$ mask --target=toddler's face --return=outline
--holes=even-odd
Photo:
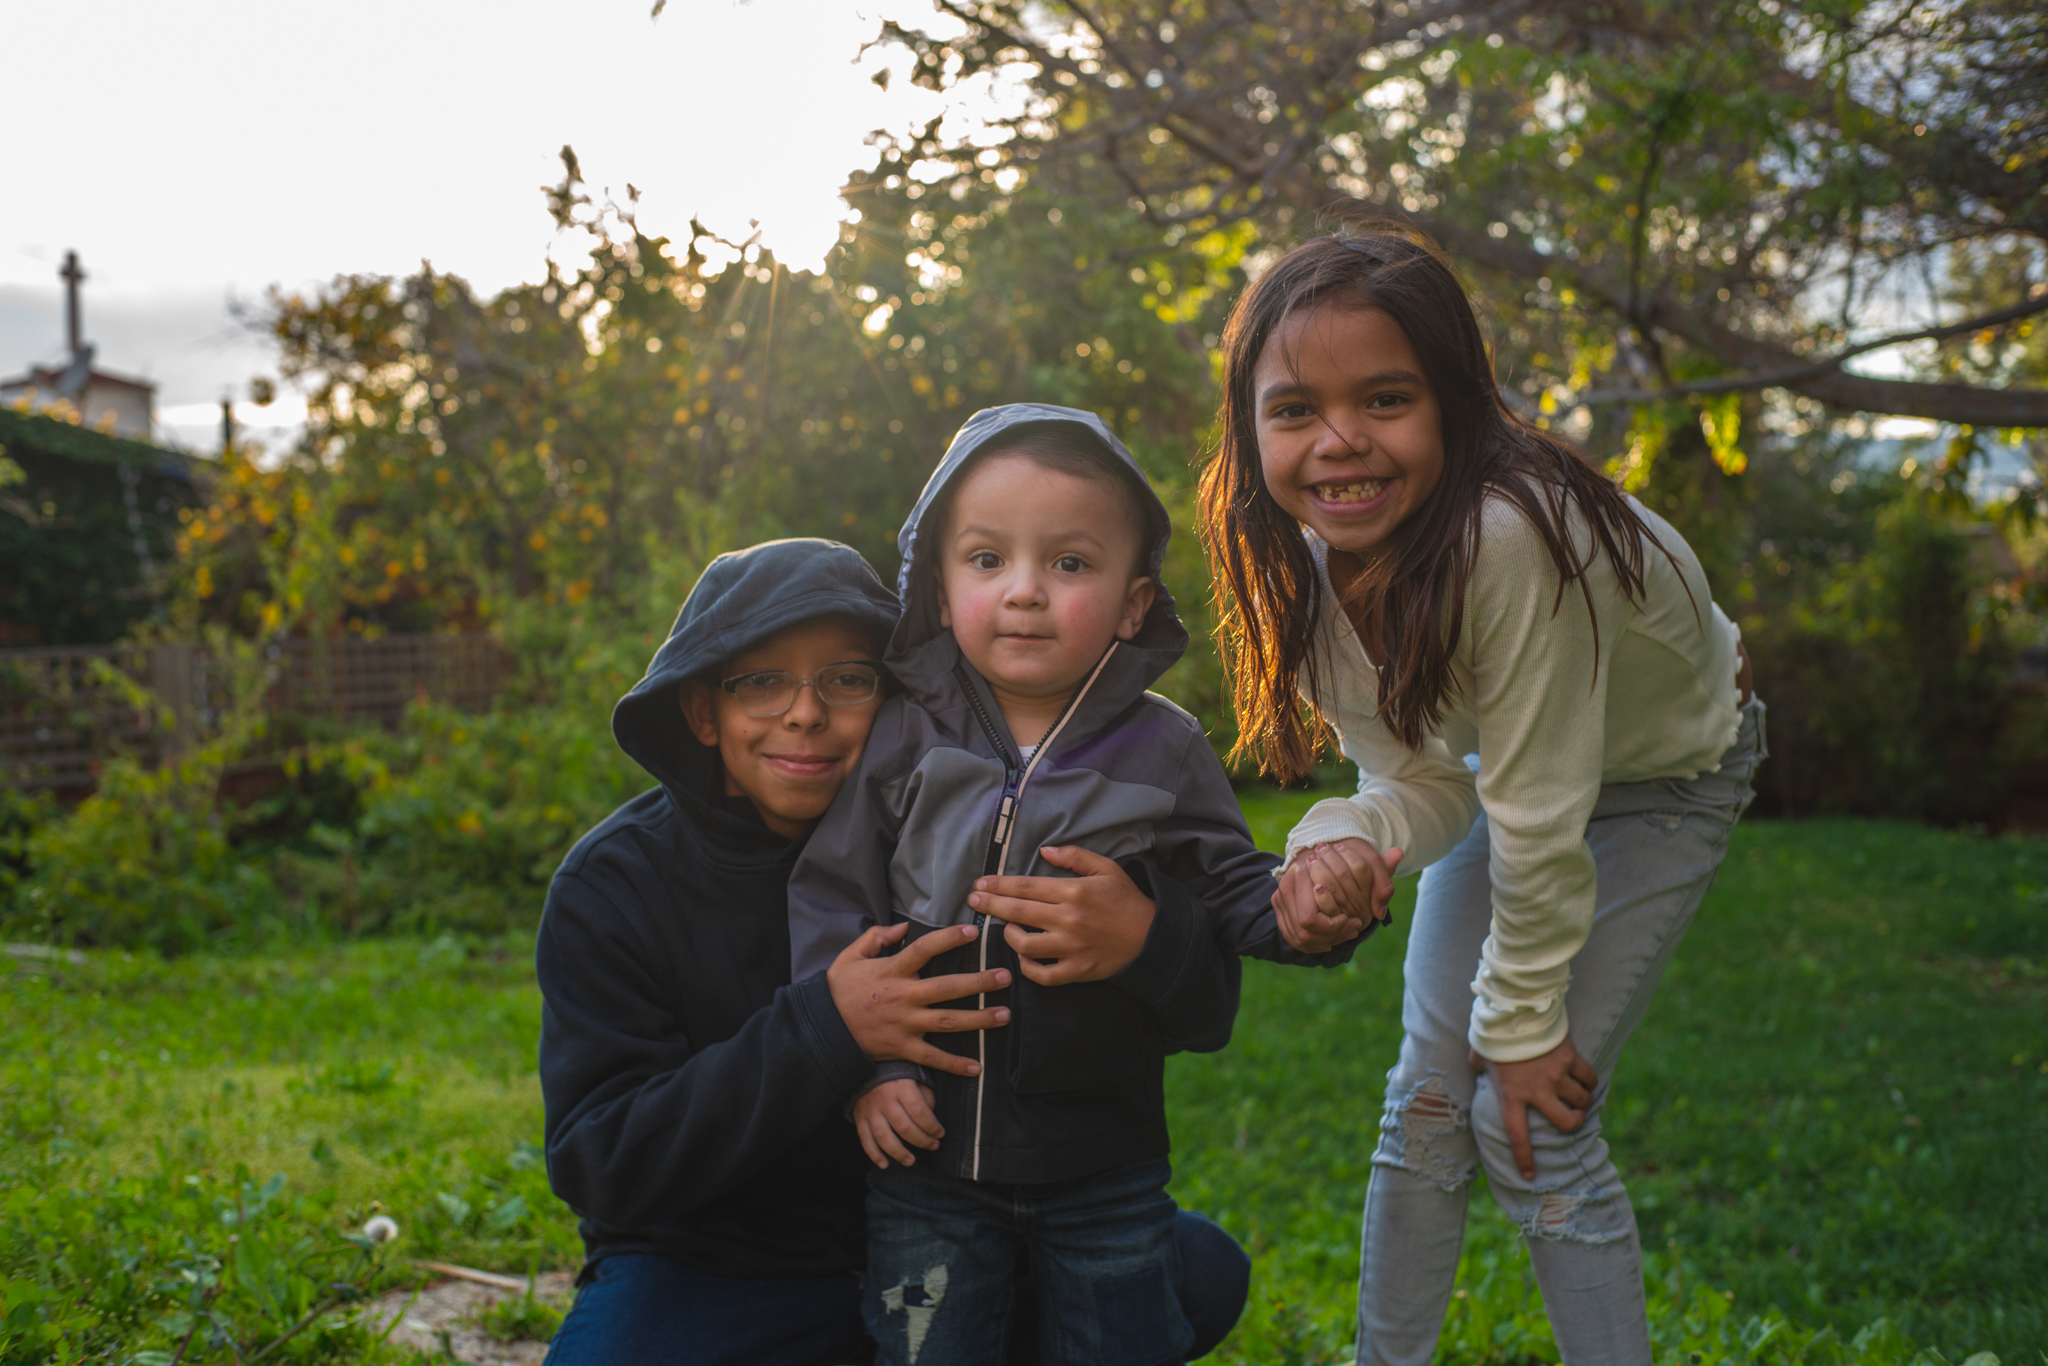
[[[1150,578],[1134,575],[1141,533],[1127,511],[1127,500],[1101,482],[1050,470],[1022,456],[996,454],[974,467],[957,488],[944,536],[939,545],[942,622],[953,630],[963,653],[1002,698],[1037,701],[1068,697],[1083,682],[1113,639],[1133,639],[1156,593]]]

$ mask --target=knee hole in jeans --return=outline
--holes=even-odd
[[[1581,1227],[1579,1216],[1591,1197],[1579,1192],[1552,1190],[1539,1193],[1536,1203],[1529,1207],[1518,1222],[1525,1238],[1590,1245],[1600,1245],[1616,1241],[1626,1235],[1616,1232],[1604,1232]]]
[[[1434,1072],[1388,1108],[1399,1135],[1399,1155],[1406,1168],[1443,1189],[1451,1191],[1471,1181],[1474,1166],[1464,1144],[1445,1151],[1452,1136],[1470,1130],[1469,1113],[1450,1096],[1441,1073]]]

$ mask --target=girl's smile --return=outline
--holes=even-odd
[[[1268,490],[1279,505],[1337,549],[1357,553],[1378,547],[1431,495],[1441,477],[1443,460],[1440,409],[1411,342],[1393,318],[1381,310],[1332,304],[1291,316],[1274,331],[1258,358],[1253,374],[1254,414],[1262,470]]]

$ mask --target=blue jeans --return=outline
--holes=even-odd
[[[869,1197],[869,1281],[861,1307],[878,1346],[876,1366],[994,1366],[1012,1361],[1011,1346],[1027,1319],[1017,1288],[1027,1271],[1036,1293],[1037,1360],[1062,1366],[1166,1366],[1185,1361],[1195,1346],[1194,1328],[1182,1308],[1183,1269],[1175,1229],[1177,1209],[1165,1188],[1172,1169],[1163,1158],[1065,1182],[1018,1184],[970,1181],[911,1166],[871,1174]]]
[[[599,1262],[550,1348],[546,1366],[866,1366],[875,1352],[860,1319],[861,1277],[854,1274],[801,1280],[738,1280],[696,1271],[672,1259],[651,1255],[618,1255]],[[1192,1357],[1212,1351],[1233,1328],[1247,1301],[1250,1260],[1228,1233],[1196,1212],[1178,1211],[1174,1227],[1183,1269],[1183,1312],[1196,1329]],[[1007,1361],[1025,1366],[1037,1361],[1036,1314],[1029,1314],[1012,1340]],[[1020,1302],[1034,1299],[1028,1284],[1019,1291]]]
[[[1608,784],[1602,788],[1585,832],[1598,877],[1594,927],[1572,964],[1566,1004],[1570,1040],[1600,1076],[1584,1124],[1567,1135],[1532,1108],[1527,1113],[1537,1177],[1525,1181],[1514,1164],[1492,1079],[1467,1063],[1472,981],[1491,921],[1488,826],[1483,816],[1458,848],[1423,873],[1404,966],[1403,1038],[1398,1062],[1390,1072],[1364,1218],[1357,1359],[1363,1366],[1429,1366],[1455,1280],[1472,1177],[1483,1166],[1494,1198],[1523,1231],[1560,1353],[1569,1366],[1646,1366],[1651,1361],[1637,1229],[1628,1197],[1603,1137],[1602,1114],[1617,1061],[1720,867],[1731,829],[1752,798],[1752,779],[1766,753],[1763,704],[1752,700],[1718,768],[1691,779]]]

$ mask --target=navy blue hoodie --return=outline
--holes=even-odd
[[[580,1214],[589,1263],[621,1251],[665,1254],[714,1275],[790,1279],[852,1271],[864,1264],[864,1158],[842,1110],[846,1095],[873,1067],[843,1024],[822,975],[791,985],[785,887],[801,845],[769,830],[747,799],[726,797],[719,756],[686,730],[677,689],[789,625],[825,615],[848,614],[885,636],[897,618],[897,600],[852,548],[822,540],[785,540],[718,557],[699,580],[643,678],[614,710],[616,740],[660,785],[625,804],[583,838],[562,863],[549,890],[536,951],[544,1004],[540,1057],[549,1176],[556,1192]]]

